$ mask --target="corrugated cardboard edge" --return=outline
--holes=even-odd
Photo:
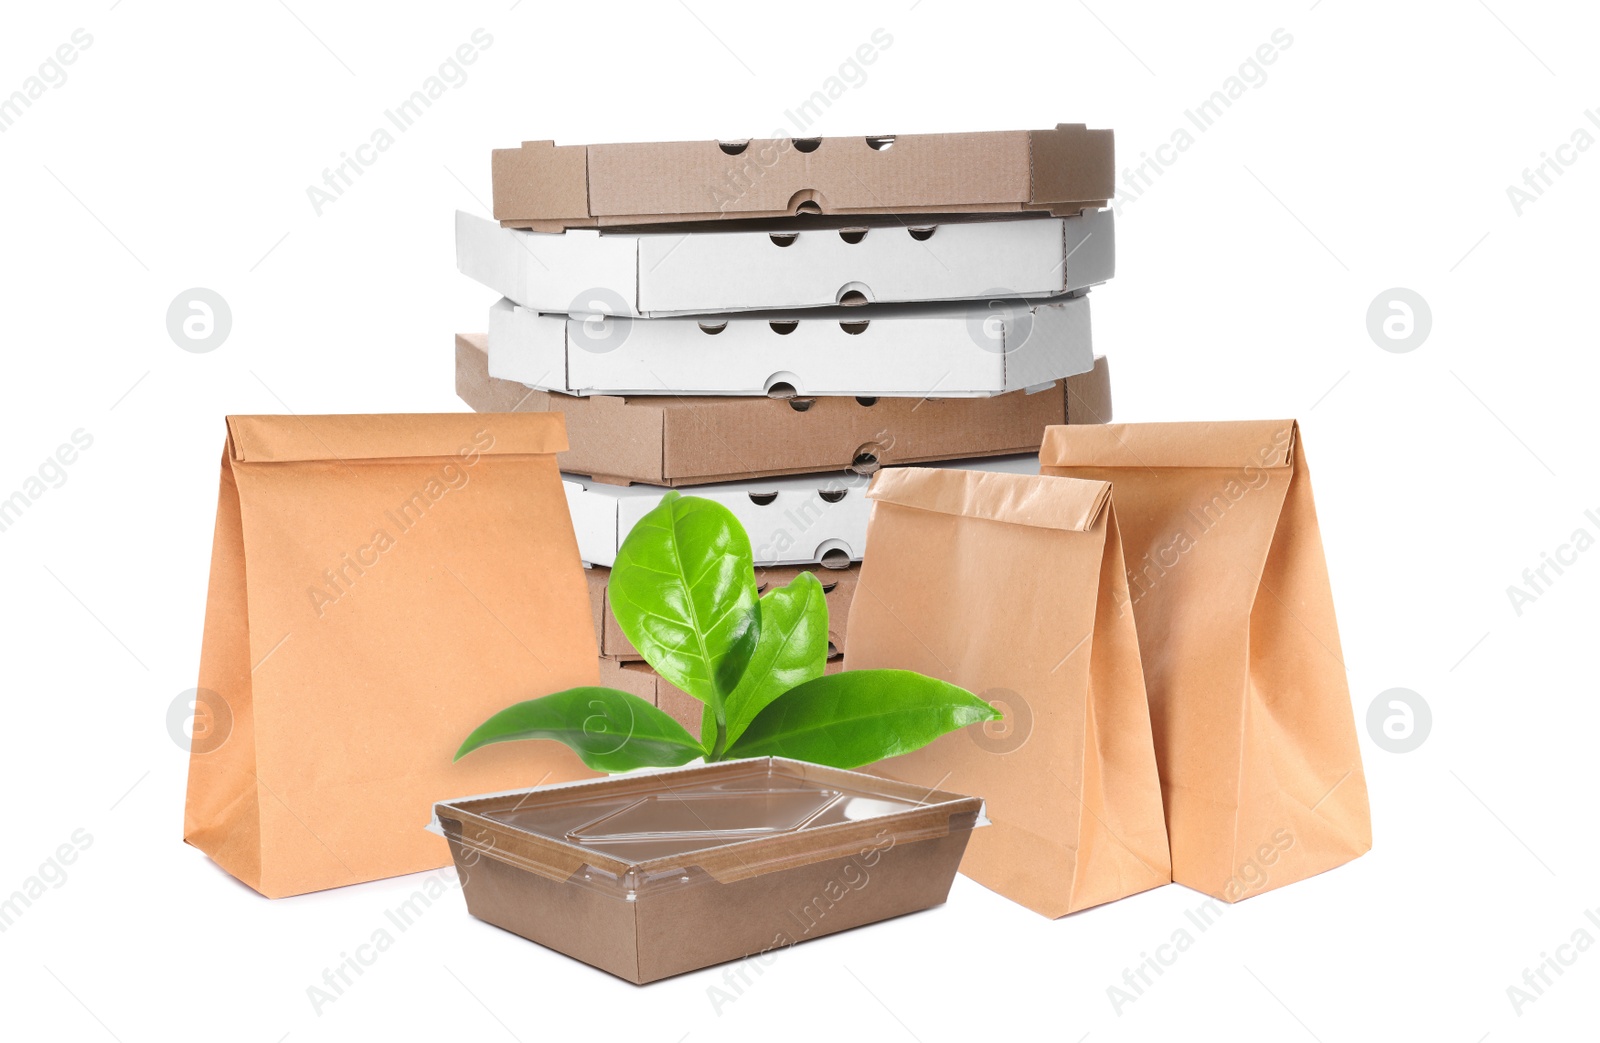
[[[866,494],[870,500],[935,512],[1036,527],[1079,532],[1092,531],[1102,515],[1111,495],[1110,483],[1048,476],[921,467],[884,469],[876,474]]]
[[[493,150],[491,162],[493,207],[495,219],[506,222],[531,214],[540,214],[540,230],[559,230],[563,228],[592,226],[595,222],[590,214],[587,174],[587,147],[582,145],[558,146],[551,140],[523,142],[519,148]]]
[[[1108,359],[1103,355],[1096,355],[1091,371],[1066,378],[1066,408],[1067,424],[1072,425],[1092,424],[1097,425],[1109,424],[1113,418],[1113,411]]]
[[[1044,210],[1061,217],[1107,208],[1110,198],[1030,206],[1021,203],[924,205],[907,206],[834,207],[826,212],[827,217],[868,219],[885,215],[935,219],[948,215],[1007,216]],[[687,225],[724,222],[780,220],[808,216],[787,210],[753,210],[737,212],[716,211],[654,215],[648,214],[593,218],[586,224],[530,220],[501,222],[506,227],[545,232],[558,232],[571,228],[598,226],[620,228],[660,226],[664,231]]]
[[[527,405],[539,392],[514,381],[494,377],[489,374],[487,338],[486,332],[455,335],[455,387],[458,397],[476,412],[538,412]]]
[[[1032,187],[1031,207],[1045,207],[1058,216],[1078,212],[1084,208],[1080,201],[1098,195],[1114,194],[1115,176],[1114,132],[1109,129],[1089,129],[1085,124],[1057,124],[1053,130],[1030,130],[1030,183]]]

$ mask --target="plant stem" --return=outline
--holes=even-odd
[[[724,712],[719,708],[715,715],[716,725],[716,738],[710,755],[707,759],[708,763],[714,761],[721,760],[726,742],[726,717]]]

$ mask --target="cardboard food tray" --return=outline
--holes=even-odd
[[[844,646],[844,628],[860,568],[853,564],[842,568],[779,566],[758,569],[756,578],[759,594],[786,586],[802,571],[814,572],[823,586],[829,621],[830,654],[842,654]],[[585,572],[601,658],[636,663],[644,658],[623,633],[611,610],[607,594],[610,569],[594,565]]]
[[[971,830],[982,821],[980,799],[777,758],[767,757],[435,804],[435,828],[448,839],[471,915],[632,982],[640,984],[938,905],[945,900]]]
[[[756,566],[819,564],[836,567],[860,559],[865,549],[869,504],[865,494],[869,479],[851,471],[717,483],[696,488],[693,494],[726,505],[748,533]],[[621,544],[633,527],[669,491],[661,487],[607,485],[564,474],[564,483],[581,559],[587,564],[611,567]],[[942,466],[958,469],[1038,473],[1038,456],[1025,454],[945,462]]]
[[[1058,124],[1054,129],[849,137],[747,139],[557,146],[550,140],[525,142],[518,148],[494,150],[492,161],[494,217],[504,225],[550,231],[567,228],[815,214],[1009,212],[1043,209],[1059,216],[1102,207],[1112,198],[1115,183],[1113,133],[1077,124]]]
[[[541,389],[575,395],[859,396],[928,398],[981,397],[1044,386],[1093,368],[1089,298],[1086,294],[1033,300],[1015,299],[937,304],[909,304],[644,319],[538,313],[503,298],[490,309],[488,345],[491,375]]]
[[[562,470],[615,484],[638,482],[666,486],[686,486],[745,478],[855,469],[867,474],[878,467],[1037,451],[1046,427],[1063,423],[1105,423],[1112,418],[1107,359],[1097,357],[1093,371],[1071,377],[1045,391],[963,399],[858,398],[853,396],[775,400],[762,397],[601,396],[577,397],[529,389],[520,383],[489,376],[486,338],[482,333],[456,336],[456,386],[459,397],[479,412],[564,412],[571,448],[559,457]]]
[[[653,317],[766,309],[793,309],[852,305],[1058,296],[1104,283],[1114,275],[1114,215],[1109,209],[1062,218],[1040,215],[970,221],[955,214],[937,222],[908,225],[898,218],[826,219],[784,223],[781,229],[729,230],[727,225],[693,233],[610,229],[544,233],[504,228],[492,221],[461,212],[456,215],[457,269],[519,305],[543,313],[594,313]]]

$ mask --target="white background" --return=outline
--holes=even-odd
[[[1583,154],[1520,215],[1506,189],[1571,136],[1600,97],[1592,50],[1599,26],[1587,5],[1354,2],[1222,5],[854,3],[835,9],[698,0],[611,10],[599,4],[314,5],[308,0],[175,4],[106,1],[11,10],[0,38],[0,96],[18,88],[79,27],[94,37],[68,74],[0,135],[0,327],[5,355],[0,495],[10,495],[78,428],[94,443],[0,540],[5,699],[0,896],[23,884],[78,829],[93,843],[0,938],[0,984],[11,1034],[92,1039],[516,1039],[985,1038],[1006,1026],[1066,1039],[1591,1039],[1600,995],[1600,949],[1585,951],[1539,1000],[1515,1012],[1506,988],[1584,926],[1599,941],[1600,851],[1594,828],[1596,549],[1517,614],[1506,590],[1581,527],[1600,534],[1592,410],[1597,378],[1593,306],[1599,149]],[[537,137],[572,142],[769,135],[879,27],[893,42],[810,132],[852,134],[1048,126],[1062,119],[1115,128],[1123,166],[1154,149],[1280,27],[1294,38],[1267,73],[1120,215],[1118,279],[1095,294],[1097,349],[1111,356],[1119,420],[1299,416],[1313,469],[1358,722],[1379,692],[1404,686],[1432,706],[1433,732],[1413,753],[1386,753],[1361,730],[1374,814],[1375,850],[1349,866],[1232,907],[1141,998],[1115,1012],[1106,988],[1181,927],[1202,896],[1176,885],[1051,923],[961,878],[942,909],[787,950],[731,1004],[712,1004],[720,968],[639,989],[470,919],[454,892],[413,926],[336,1002],[315,1013],[306,992],[420,883],[407,878],[270,903],[180,843],[186,755],[167,733],[168,706],[195,682],[224,413],[454,411],[451,334],[482,328],[493,295],[453,271],[452,211],[486,209],[490,149]],[[434,105],[343,197],[316,216],[305,192],[481,26],[494,38],[463,84]],[[232,334],[209,354],[180,351],[165,329],[168,303],[195,286],[218,290],[232,306]],[[1380,350],[1365,326],[1369,304],[1392,286],[1416,290],[1432,308],[1431,335],[1409,354]]]

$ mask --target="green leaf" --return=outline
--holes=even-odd
[[[759,601],[761,625],[758,643],[739,685],[727,698],[726,743],[733,743],[749,724],[770,702],[797,686],[823,676],[827,657],[829,617],[824,589],[814,573],[801,571],[788,585],[768,591]]]
[[[727,750],[727,757],[781,756],[839,768],[852,768],[913,751],[952,730],[977,722],[1000,719],[1000,712],[960,687],[907,670],[859,670],[825,676],[801,685],[770,703]]]
[[[703,498],[685,497],[673,490],[635,525],[620,548],[608,582],[609,599],[619,626],[650,665],[665,679],[711,707],[719,735],[725,720],[724,700],[737,686],[759,641],[760,617],[749,539],[737,519],[722,505]]]
[[[470,734],[454,756],[456,760],[485,745],[511,740],[544,739],[559,741],[576,751],[585,764],[598,771],[618,772],[646,766],[661,767],[682,765],[705,753],[699,743],[669,715],[637,696],[608,687],[588,686],[571,689],[513,705],[493,715]]]

